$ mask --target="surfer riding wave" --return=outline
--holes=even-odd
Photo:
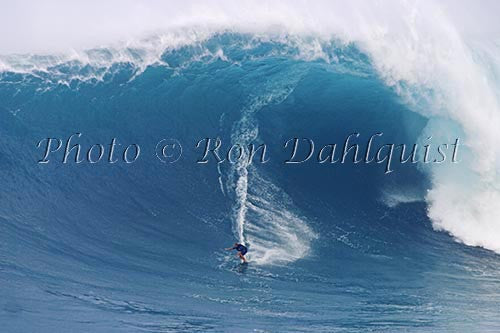
[[[237,250],[238,254],[236,255],[245,263],[247,262],[244,256],[247,252],[248,251],[247,247],[242,244],[238,243],[235,243],[233,247],[227,248],[225,249],[228,250]]]

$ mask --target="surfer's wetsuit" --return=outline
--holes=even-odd
[[[239,245],[233,247],[233,249],[236,249],[239,253],[240,251],[241,255],[245,255],[247,253],[248,249],[244,245],[240,244],[237,244]]]

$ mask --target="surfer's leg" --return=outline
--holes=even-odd
[[[238,253],[238,255],[240,258],[241,259],[245,262],[246,262],[246,260],[244,256],[240,253]]]

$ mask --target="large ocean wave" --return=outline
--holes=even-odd
[[[442,17],[421,17],[416,10],[411,16],[401,21],[398,32],[373,29],[358,39],[337,35],[325,36],[303,33],[296,35],[284,34],[285,30],[274,27],[276,31],[238,35],[236,27],[219,33],[215,28],[200,30],[184,28],[110,48],[101,48],[67,54],[41,56],[33,55],[1,56],[0,63],[4,84],[17,85],[28,84],[39,93],[65,86],[75,90],[81,85],[94,85],[122,77],[125,83],[143,75],[148,68],[160,66],[170,69],[174,75],[181,75],[182,71],[191,66],[219,62],[241,68],[246,63],[282,58],[297,62],[321,63],[333,70],[351,75],[376,75],[399,96],[408,109],[424,116],[428,121],[420,136],[420,142],[432,135],[436,141],[451,142],[456,136],[465,140],[464,156],[459,166],[453,165],[451,170],[446,167],[426,167],[424,171],[433,184],[426,197],[430,217],[436,228],[449,232],[464,243],[499,251],[499,229],[496,224],[498,195],[498,150],[496,130],[499,126],[498,81],[494,73],[498,72],[497,45],[491,42],[471,45]],[[248,88],[247,105],[243,107],[241,120],[237,123],[234,136],[245,142],[244,136],[254,137],[258,128],[252,115],[275,98],[280,102],[294,86],[293,80],[300,80],[300,74],[291,73],[296,69],[290,69],[281,77],[269,77],[269,87],[249,81],[248,85],[255,84],[254,90]],[[19,108],[15,104],[8,107],[15,113]],[[7,103],[16,101],[12,97]]]

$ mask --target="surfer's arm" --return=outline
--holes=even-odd
[[[225,248],[225,250],[231,250],[235,249],[235,247],[231,247],[229,248]]]

